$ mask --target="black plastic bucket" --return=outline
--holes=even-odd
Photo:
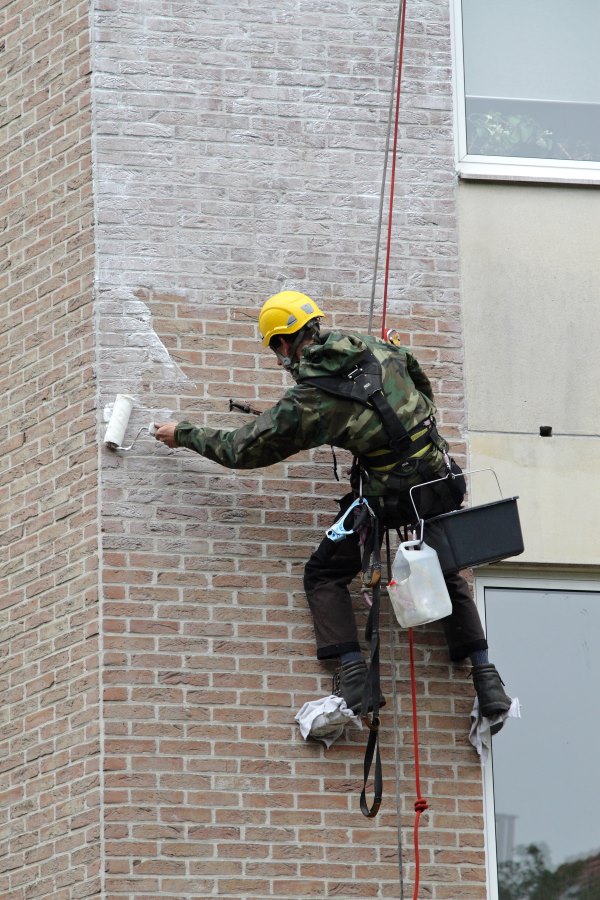
[[[517,496],[482,505],[461,509],[427,519],[424,524],[424,540],[428,542],[428,535],[436,534],[436,548],[442,571],[447,573],[495,562],[521,554],[524,550],[524,546],[517,505]]]

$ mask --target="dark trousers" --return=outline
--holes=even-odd
[[[343,653],[360,649],[349,586],[361,568],[361,552],[358,535],[353,534],[336,543],[325,537],[309,559],[305,568],[304,585],[313,618],[317,648],[317,658],[324,659],[337,657]],[[468,585],[464,578],[457,572],[444,575],[452,606],[452,613],[442,621],[451,660],[462,660],[476,650],[488,649],[480,618]],[[374,499],[369,501],[380,517],[380,535],[392,521],[396,528],[415,519],[407,502],[408,496],[399,494],[390,505],[388,497],[385,506]],[[458,508],[457,497],[451,495],[446,485],[442,483],[433,489],[423,487],[420,512],[425,518]],[[436,549],[436,535],[433,531],[428,535],[426,523],[424,537],[428,545]],[[339,501],[343,512],[353,498],[351,494]]]

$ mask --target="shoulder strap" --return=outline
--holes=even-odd
[[[382,387],[381,369],[374,356],[372,360],[365,360],[366,354],[361,360],[347,375],[314,376],[301,379],[302,383],[313,385],[329,393],[359,402],[366,406],[370,406],[370,399],[375,391],[381,391]]]
[[[404,427],[383,393],[382,369],[380,364],[373,353],[367,349],[355,367],[345,376],[315,376],[301,379],[302,383],[310,384],[334,395],[358,402],[365,406],[374,408],[381,419],[384,428],[390,440],[390,448],[399,455],[410,446],[411,441],[410,434]]]

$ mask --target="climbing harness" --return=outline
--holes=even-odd
[[[364,406],[375,410],[381,421],[388,439],[386,446],[366,455],[359,460],[365,468],[380,468],[395,467],[421,454],[433,444],[443,453],[447,455],[448,446],[438,433],[435,418],[431,415],[407,431],[400,418],[383,393],[383,375],[381,365],[371,350],[366,349],[359,361],[345,376],[339,375],[315,376],[302,378],[299,383],[311,385],[327,393],[349,400],[357,402]]]
[[[375,409],[381,420],[389,439],[389,446],[399,461],[422,447],[414,448],[412,445],[410,432],[406,430],[397,414],[390,405],[383,393],[383,381],[381,365],[372,352],[367,349],[363,354],[359,363],[345,376],[334,375],[302,378],[301,383],[315,386],[325,392],[350,400],[358,402],[365,406]],[[413,432],[423,426],[419,425]]]

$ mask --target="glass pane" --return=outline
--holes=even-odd
[[[509,722],[493,744],[493,772],[497,841],[499,900],[600,900],[600,815],[598,804],[600,749],[600,717],[598,713],[598,691],[600,684],[600,593],[486,588],[485,595],[486,618],[491,657],[506,680],[508,690],[519,697],[523,718]]]
[[[587,161],[600,161],[600,1],[590,0],[512,0],[462,0],[467,144],[468,154]]]

